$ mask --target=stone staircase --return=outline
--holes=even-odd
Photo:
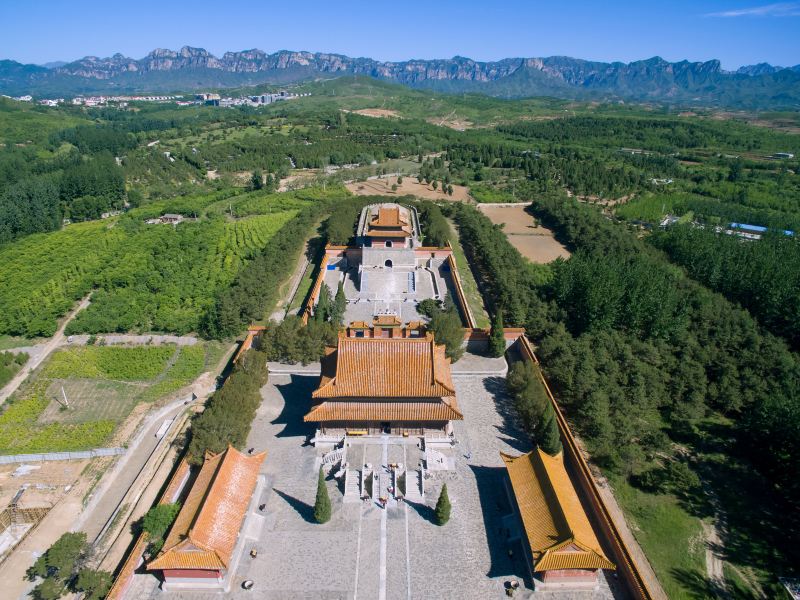
[[[419,470],[408,470],[406,473],[406,491],[405,500],[413,502],[423,502],[422,487],[422,472]]]
[[[344,502],[356,502],[360,501],[361,495],[361,475],[360,471],[348,469],[345,476],[344,495]]]
[[[337,448],[323,455],[322,462],[323,465],[335,465],[343,461],[345,454],[345,448]]]

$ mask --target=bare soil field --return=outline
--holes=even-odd
[[[380,118],[401,118],[401,115],[397,111],[389,109],[379,108],[366,108],[352,111],[353,113],[371,117]]]
[[[447,127],[459,131],[463,131],[474,127],[475,124],[465,119],[460,119],[453,117],[447,116],[443,118],[429,118],[425,120],[434,125]]]
[[[305,187],[311,184],[320,174],[320,170],[312,170],[302,170],[294,171],[287,177],[280,180],[278,188],[278,192],[284,192]]]
[[[467,187],[453,184],[453,195],[449,196],[442,191],[441,187],[434,191],[430,184],[420,184],[415,177],[404,177],[402,183],[398,185],[397,190],[392,192],[392,185],[397,185],[397,177],[388,177],[379,179],[372,179],[365,181],[346,184],[347,189],[356,195],[394,195],[398,196],[411,195],[426,199],[465,202],[471,202],[472,200]]]
[[[74,461],[52,461],[8,464],[0,466],[0,509],[5,508],[20,488],[26,486],[27,488],[20,501],[20,507],[32,507],[51,506],[59,500],[63,493],[63,488],[75,483],[88,463],[88,460],[76,460]]]
[[[555,239],[552,231],[536,223],[534,217],[526,211],[524,206],[496,206],[489,204],[480,204],[479,208],[494,224],[504,224],[504,231],[512,245],[519,250],[522,255],[535,263],[541,264],[548,263],[559,257],[569,258],[570,252]]]

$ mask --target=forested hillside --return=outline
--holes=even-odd
[[[792,467],[800,456],[800,360],[781,340],[762,330],[748,313],[685,276],[660,253],[596,211],[557,194],[534,201],[533,212],[575,251],[569,260],[538,268],[525,261],[488,219],[470,207],[455,207],[453,213],[462,233],[462,242],[478,270],[493,311],[502,310],[506,325],[524,326],[538,345],[543,368],[569,418],[587,444],[592,457],[612,473],[616,473],[651,493],[677,489],[689,513],[707,515],[697,474],[720,494],[738,493],[741,503],[764,504],[788,515],[800,500],[800,491]],[[751,531],[752,524],[735,511],[729,517],[734,537],[759,535],[759,544],[776,545],[770,559],[786,566],[797,560],[794,547],[782,543],[776,530]],[[723,473],[708,449],[711,439],[725,440],[727,460],[738,460],[738,466]],[[728,477],[741,477],[748,487],[732,492]],[[800,525],[794,517],[783,520],[783,530],[797,532]],[[775,563],[759,562],[758,567],[772,573]]]

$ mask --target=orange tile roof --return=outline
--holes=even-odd
[[[403,225],[407,225],[408,221],[402,215],[400,207],[379,207],[378,214],[377,216],[373,216],[370,223],[371,226],[384,227],[399,227]]]
[[[395,315],[383,315],[375,317],[373,320],[375,326],[399,326],[403,324],[400,318]]]
[[[404,228],[401,230],[377,230],[371,229],[367,232],[367,236],[370,237],[387,238],[385,237],[400,238],[410,237],[410,232]]]
[[[377,215],[373,215],[369,223],[367,235],[375,237],[407,237],[411,235],[411,229],[406,218],[402,214],[400,207],[379,207]]]
[[[439,398],[455,396],[450,369],[450,361],[445,355],[445,348],[434,343],[433,335],[417,338],[353,338],[340,335],[336,349],[323,358],[321,382],[319,388],[312,393],[312,398],[337,398],[360,397],[385,398]]]
[[[442,401],[436,402],[365,402],[325,401],[313,408],[304,418],[304,422],[355,421],[438,421],[463,420],[463,415],[455,408]]]
[[[229,446],[227,450],[219,454],[208,455],[166,539],[162,550],[156,558],[147,565],[148,570],[175,569],[221,569],[229,566],[234,548],[252,495],[255,488],[260,466],[266,456],[265,452],[250,457]]]
[[[500,453],[507,469],[533,557],[535,572],[560,569],[615,569],[615,565],[607,559],[601,548],[563,464],[563,453],[553,457],[536,448],[533,452],[516,457]]]

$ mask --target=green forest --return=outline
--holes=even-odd
[[[759,545],[773,549],[757,567],[773,573],[776,560],[785,568],[797,561],[794,547],[781,539],[781,531],[798,531],[799,524],[793,517],[800,495],[793,468],[800,451],[800,360],[784,341],[762,329],[751,314],[688,277],[662,253],[589,207],[555,194],[536,201],[531,210],[575,252],[569,260],[536,267],[525,261],[488,219],[469,206],[455,206],[452,211],[494,312],[502,309],[506,325],[524,326],[537,345],[543,368],[563,408],[586,444],[593,459],[609,471],[653,494],[678,488],[685,511],[698,516],[708,516],[710,507],[699,486],[698,473],[721,494],[739,493],[739,503],[763,506],[787,516],[780,529],[753,531],[754,524],[741,514],[730,517],[731,539],[759,535]],[[728,469],[723,471],[708,448],[715,445],[727,456]],[[734,483],[725,477],[741,477],[748,488],[726,489]]]
[[[800,558],[791,540],[800,536],[800,490],[796,476],[800,446],[800,138],[767,115],[680,112],[655,105],[583,104],[543,98],[513,101],[468,95],[445,96],[354,77],[302,84],[312,96],[257,108],[131,102],[128,106],[45,108],[0,97],[0,339],[49,337],[81,298],[91,301],[67,326],[66,335],[164,332],[231,341],[253,323],[264,323],[288,290],[289,279],[304,255],[314,264],[323,245],[351,243],[360,209],[381,197],[353,195],[368,178],[400,175],[439,193],[439,202],[415,199],[393,189],[391,200],[417,206],[425,244],[444,245],[454,237],[494,328],[493,351],[502,353],[501,326],[526,328],[564,413],[628,511],[654,531],[682,531],[680,518],[711,519],[720,500],[726,507],[726,564],[748,567],[768,597],[777,594],[776,574],[793,573]],[[342,296],[331,288],[308,327],[294,315],[266,331],[262,347],[249,351],[192,426],[191,459],[245,440],[258,403],[265,359],[314,362],[334,338],[341,321]],[[134,383],[166,369],[171,375],[154,383],[141,398],[151,401],[186,384],[204,367],[200,349],[173,356],[151,347],[140,359],[119,361],[112,349],[89,348],[59,355],[45,370],[47,377],[117,378]],[[13,449],[70,448],[76,435],[87,445],[106,441],[116,421],[38,427],[26,438],[19,432],[37,422],[50,399],[37,387],[0,413],[6,446]],[[475,209],[475,203],[532,202],[527,210],[571,252],[571,258],[537,265],[521,257],[504,231]],[[551,453],[560,446],[534,369],[515,368],[506,382],[518,415],[534,441]],[[436,336],[453,360],[460,356],[462,333],[457,308],[424,305]],[[689,598],[688,574],[676,571],[646,532],[639,534],[670,594]],[[759,240],[749,241],[725,233],[735,221],[769,228]],[[24,355],[0,355],[0,382],[22,368]],[[652,507],[671,498],[672,524]],[[381,107],[386,118],[371,117],[354,111]],[[177,225],[158,222],[165,213],[183,217]],[[451,201],[460,186],[468,202]],[[309,290],[301,285],[294,309]]]

